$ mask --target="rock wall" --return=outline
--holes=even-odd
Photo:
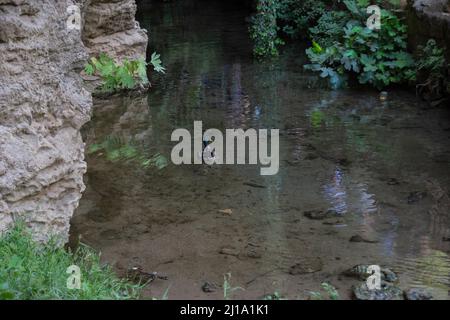
[[[442,46],[447,48],[447,58],[450,62],[450,0],[409,0],[407,8],[408,39],[410,47],[414,51],[418,45],[425,44],[428,39],[433,38]]]
[[[87,53],[81,41],[80,32],[66,28],[67,7],[73,3],[69,1],[40,0],[0,0],[0,186],[0,230],[4,230],[16,219],[20,217],[33,229],[36,239],[45,240],[52,234],[59,234],[65,241],[69,230],[69,221],[84,189],[82,176],[86,170],[84,159],[84,147],[79,130],[88,121],[92,103],[91,94],[83,88],[79,73],[87,58]]]
[[[88,49],[89,55],[97,55],[102,52],[121,60],[125,58],[134,59],[141,57],[145,58],[148,39],[146,30],[140,28],[138,23],[135,19],[136,10],[137,8],[134,0],[90,0],[83,15],[84,22],[83,35],[83,41]]]
[[[84,159],[84,145],[79,130],[89,119],[92,102],[91,94],[84,86],[79,74],[90,54],[105,52],[119,58],[145,56],[147,36],[134,20],[136,8],[133,0],[122,1],[118,0],[0,0],[0,232],[5,230],[18,218],[23,219],[32,229],[37,240],[44,241],[54,234],[60,236],[63,242],[67,240],[71,218],[84,190],[83,175],[86,171]],[[81,31],[67,28],[68,7],[74,4],[80,6],[83,25]]]

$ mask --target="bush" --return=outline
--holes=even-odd
[[[257,13],[251,18],[250,35],[251,38],[254,42],[254,52],[255,56],[274,56],[278,55],[278,51],[277,47],[283,43],[283,42],[278,36],[279,27],[277,25],[277,0],[258,0]]]
[[[24,300],[33,299],[127,299],[138,298],[141,287],[129,283],[118,278],[109,266],[101,266],[99,255],[83,244],[73,253],[67,251],[57,245],[53,238],[48,244],[40,244],[33,241],[30,234],[21,222],[14,227],[0,237],[0,299],[20,299]],[[72,265],[77,265],[81,272],[81,289],[67,289],[67,280],[70,274],[66,273],[67,268]]]
[[[444,49],[439,47],[434,39],[429,39],[425,46],[419,46],[418,50],[416,67],[417,71],[417,93],[426,100],[430,101],[439,100],[450,94],[450,78],[449,74],[450,66],[446,63]]]
[[[326,12],[325,0],[320,1],[316,0],[306,0],[302,1],[294,0],[278,0],[277,17],[283,33],[292,38],[298,38],[302,33],[302,31],[307,30],[309,26],[315,24],[320,17]]]
[[[284,43],[280,36],[284,35],[291,38],[298,38],[307,27],[315,22],[325,11],[325,4],[326,0],[306,0],[302,1],[294,0],[258,0],[257,5],[257,12],[251,19],[250,36],[254,42],[254,54],[259,57],[266,56],[274,56],[278,55],[278,47]]]
[[[391,84],[396,84],[415,79],[414,59],[406,50],[406,27],[397,16],[386,10],[381,10],[381,18],[382,26],[380,30],[371,30],[365,26],[367,18],[365,1],[345,0],[346,10],[341,13],[336,13],[328,17],[322,16],[319,20],[317,26],[311,30],[311,35],[317,37],[313,42],[313,46],[305,50],[312,64],[304,66],[314,71],[319,71],[321,77],[330,79],[331,86],[335,88],[346,85],[349,77],[354,77],[362,84],[369,84],[381,89]],[[341,30],[340,25],[343,21],[347,21]],[[332,20],[337,14],[339,18],[336,22]]]

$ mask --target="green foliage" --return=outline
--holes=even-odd
[[[162,298],[153,297],[152,300],[168,300],[169,298],[169,293],[170,287],[171,286],[167,287],[162,296],[160,297]]]
[[[349,19],[348,13],[343,11],[335,11],[331,10],[333,11],[328,11],[321,15],[317,22],[313,27],[309,28],[309,33],[310,37],[321,44],[325,48],[333,45],[334,41],[340,37],[345,26]]]
[[[257,13],[251,18],[250,35],[251,38],[254,42],[254,54],[259,57],[266,56],[274,56],[278,55],[278,51],[277,47],[284,43],[278,36],[279,27],[277,25],[277,4],[278,0],[258,0],[257,9]]]
[[[46,244],[40,244],[33,241],[30,234],[23,223],[18,223],[12,229],[0,237],[0,299],[134,299],[138,298],[142,287],[131,284],[118,278],[109,266],[101,265],[99,255],[85,245],[81,245],[74,254],[57,245],[55,239]],[[70,275],[65,272],[70,265],[77,265],[81,272],[81,289],[67,289],[67,280]]]
[[[280,293],[276,291],[272,294],[268,294],[263,297],[263,300],[284,300]]]
[[[444,54],[444,49],[439,47],[434,39],[429,39],[425,46],[418,46],[418,52],[417,67],[418,71],[424,71],[432,73],[441,73],[446,66]]]
[[[302,31],[306,29],[317,21],[326,11],[325,1],[311,0],[297,1],[299,0],[278,0],[277,17],[282,28],[283,33],[293,38],[297,38],[301,35]]]
[[[160,58],[160,54],[157,54],[155,51],[151,56],[150,64],[152,65],[155,71],[161,73],[165,73],[166,68],[162,66],[162,62]]]
[[[250,35],[254,43],[254,54],[259,57],[266,56],[274,56],[278,55],[278,46],[285,44],[280,35],[287,36],[291,38],[298,38],[307,27],[315,22],[325,11],[325,4],[326,0],[306,0],[302,1],[294,0],[258,0],[257,7],[257,13],[251,18]]]
[[[306,68],[311,70],[320,72],[320,77],[329,78],[331,86],[335,88],[347,85],[348,76],[354,77],[362,84],[369,84],[381,89],[391,84],[400,83],[410,80],[414,80],[414,61],[412,57],[406,50],[406,26],[393,14],[386,10],[381,10],[381,21],[382,25],[380,30],[371,30],[365,26],[368,16],[365,11],[368,1],[362,0],[344,0],[346,10],[338,13],[324,15],[318,20],[318,25],[311,29],[311,36],[315,36],[314,40],[322,46],[327,46],[319,53],[314,47],[308,48],[306,52],[311,62]],[[343,21],[347,21],[342,29]]]
[[[450,76],[448,73],[450,69],[450,65],[447,64],[445,58],[445,50],[439,47],[434,39],[429,39],[425,46],[419,46],[418,49],[416,66],[417,74],[417,92],[423,97],[428,100],[432,100],[439,99],[450,93]]]
[[[85,67],[86,74],[91,75],[98,74],[101,78],[103,83],[102,86],[103,91],[110,92],[125,89],[133,89],[138,85],[147,85],[149,82],[147,76],[147,63],[143,58],[130,61],[126,59],[121,63],[116,63],[114,59],[103,53],[98,57],[92,57]],[[162,67],[159,54],[153,53],[151,57],[150,63],[153,67],[155,71],[164,73],[166,68]]]
[[[321,285],[322,289],[325,291],[326,295],[324,298],[324,296],[321,292],[313,291],[315,292],[310,292],[310,299],[315,300],[322,300],[326,299],[333,300],[339,300],[340,298],[339,294],[335,287],[330,284],[324,281]]]
[[[144,168],[155,167],[161,169],[165,168],[168,164],[166,157],[159,153],[149,156],[144,154],[133,141],[125,142],[120,137],[108,136],[103,142],[90,145],[88,149],[88,154],[98,153],[102,152],[108,161],[115,162],[122,161],[128,163],[135,162]]]
[[[324,121],[325,115],[322,111],[318,110],[313,110],[311,113],[310,118],[311,124],[313,128],[318,128],[322,125]]]

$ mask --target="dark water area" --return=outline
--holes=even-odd
[[[305,299],[325,281],[336,287],[343,298],[350,298],[353,280],[340,274],[356,264],[376,264],[391,267],[398,275],[400,288],[427,287],[436,298],[448,299],[450,287],[450,242],[442,240],[450,236],[450,113],[448,108],[430,109],[410,92],[398,90],[389,91],[387,101],[381,101],[376,90],[356,89],[332,91],[319,87],[317,76],[303,70],[306,60],[302,44],[286,46],[277,60],[261,62],[253,61],[246,21],[248,9],[222,1],[186,1],[141,5],[138,16],[141,26],[149,30],[149,52],[158,51],[167,70],[165,75],[150,73],[152,87],[147,96],[118,96],[95,102],[93,119],[84,129],[87,152],[88,171],[85,177],[87,188],[72,222],[72,238],[81,237],[82,241],[101,251],[103,260],[113,264],[119,273],[124,274],[129,267],[139,265],[143,270],[167,276],[167,280],[157,279],[146,288],[145,296],[160,298],[167,289],[169,298],[215,299],[224,297],[222,287],[224,274],[231,273],[231,285],[244,288],[231,293],[231,298],[257,299],[276,292],[289,299]],[[178,128],[192,129],[194,120],[203,120],[203,128],[275,128],[280,129],[280,169],[276,176],[260,176],[260,165],[173,165],[170,161],[170,152],[175,143],[170,141],[171,132]],[[331,211],[332,215],[323,219],[309,219],[304,213],[312,210]],[[205,282],[217,285],[213,293],[201,289]],[[355,235],[373,243],[349,241]]]

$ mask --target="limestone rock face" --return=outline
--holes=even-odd
[[[130,59],[145,58],[148,39],[146,30],[140,28],[138,23],[135,19],[136,8],[136,4],[134,0],[91,0],[88,5],[84,13],[83,41],[88,49],[89,55],[94,56],[103,52],[119,60],[126,58]]]
[[[92,101],[91,93],[85,89],[80,74],[89,55],[105,52],[119,59],[145,57],[148,36],[138,25],[134,18],[136,7],[134,0],[0,0],[0,232],[4,231],[17,219],[23,219],[32,229],[36,240],[45,241],[52,235],[60,236],[61,242],[67,241],[71,217],[84,190],[83,175],[86,171],[86,164],[84,160],[84,146],[79,129],[89,120]],[[73,12],[68,7],[78,5],[80,16],[80,30],[68,28],[68,21]]]
[[[447,60],[450,61],[450,0],[409,0],[407,10],[408,39],[410,47],[414,50],[418,45],[425,44],[428,39],[433,38],[442,46],[447,48]]]
[[[82,125],[88,121],[92,102],[91,94],[84,89],[79,74],[87,58],[87,54],[82,42],[80,31],[67,28],[66,22],[69,16],[67,8],[75,3],[70,0],[0,0],[0,214],[0,231],[6,230],[17,217],[23,219],[34,230],[34,236],[37,240],[44,241],[54,234],[60,236],[62,241],[67,239],[70,219],[84,189],[83,176],[86,170],[84,159],[84,145],[79,131]]]

